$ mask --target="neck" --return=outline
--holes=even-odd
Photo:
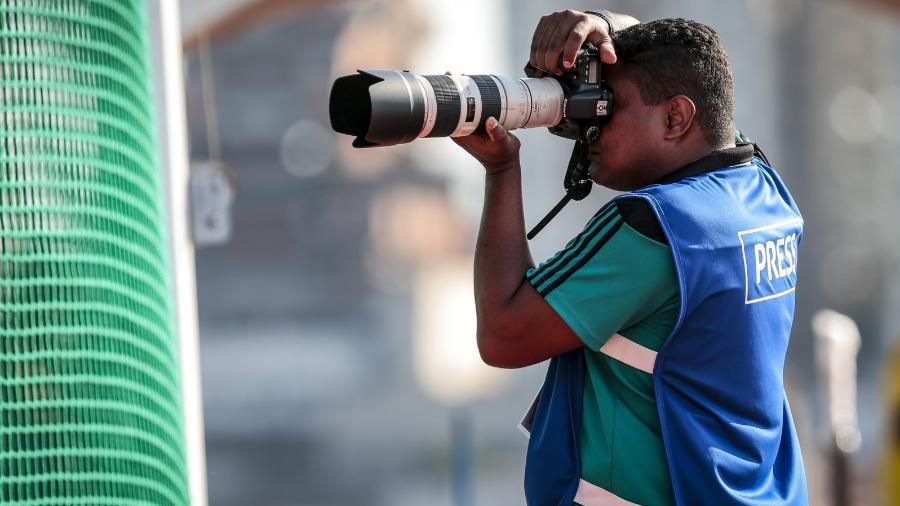
[[[660,164],[654,181],[661,179],[682,167],[702,158],[717,150],[735,147],[734,141],[721,146],[712,146],[703,140],[702,142],[686,143],[684,145],[674,147],[666,157],[666,163]]]

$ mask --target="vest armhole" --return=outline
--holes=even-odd
[[[668,241],[662,228],[656,216],[649,203],[643,199],[634,197],[636,198],[624,198],[618,201],[618,209],[623,221],[640,234],[648,238],[664,245],[668,245]]]

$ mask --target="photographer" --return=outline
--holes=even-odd
[[[576,52],[586,40],[599,47],[607,81],[615,96],[612,116],[590,148],[592,181],[626,193],[602,207],[575,239],[536,269],[525,238],[518,139],[490,118],[483,133],[454,139],[486,169],[485,205],[475,253],[475,286],[479,349],[485,362],[498,367],[517,368],[552,359],[535,409],[524,484],[529,504],[792,504],[807,504],[806,483],[800,453],[781,379],[793,315],[797,254],[803,221],[787,189],[751,143],[735,142],[732,77],[727,57],[715,30],[696,22],[676,18],[642,23],[623,15],[567,11],[543,17],[534,34],[529,63],[552,75],[571,68]]]

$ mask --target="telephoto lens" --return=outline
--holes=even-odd
[[[487,118],[493,117],[508,130],[520,128],[553,127],[563,120],[564,90],[558,80],[553,78],[516,78],[494,75],[416,75],[407,71],[389,70],[359,70],[357,74],[341,77],[336,80],[331,91],[329,109],[332,128],[337,132],[357,137],[352,144],[356,148],[394,145],[410,142],[417,138],[428,137],[465,136],[477,131],[483,131]]]

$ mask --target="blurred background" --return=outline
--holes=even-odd
[[[514,428],[543,380],[545,364],[515,371],[492,370],[480,364],[475,347],[470,265],[482,198],[483,170],[447,139],[427,139],[391,148],[353,151],[350,138],[331,131],[326,107],[332,80],[361,68],[405,68],[419,74],[490,73],[520,76],[539,17],[555,10],[605,8],[647,20],[668,17],[694,18],[717,28],[729,53],[735,78],[737,126],[761,145],[793,191],[806,220],[796,318],[785,378],[804,453],[812,504],[900,502],[884,494],[895,480],[899,362],[892,359],[900,333],[900,64],[900,9],[896,3],[795,0],[674,0],[595,3],[527,0],[347,0],[182,0],[181,5],[190,154],[195,173],[214,165],[230,185],[217,229],[225,232],[197,250],[196,261],[209,496],[212,505],[521,505],[526,439]],[[534,225],[562,196],[562,175],[572,145],[541,129],[515,132],[522,141],[526,224]],[[597,187],[587,200],[569,206],[531,245],[536,262],[563,246],[613,193]],[[826,307],[851,317],[855,324],[832,313],[817,313]],[[842,402],[829,400],[844,390]]]

